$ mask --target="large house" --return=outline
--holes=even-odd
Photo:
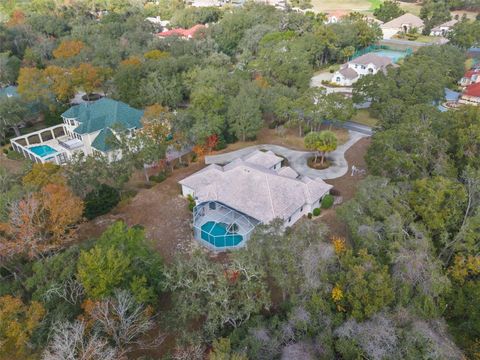
[[[406,13],[397,18],[385,23],[380,26],[382,30],[384,39],[390,39],[399,33],[408,33],[413,29],[417,29],[420,33],[424,27],[424,23],[422,19],[410,13]]]
[[[336,71],[333,75],[332,80],[333,83],[343,86],[350,86],[354,83],[361,77],[365,75],[374,74],[378,73],[380,71],[386,71],[387,67],[393,65],[391,58],[377,55],[374,53],[368,53],[358,57],[343,65],[340,70]]]
[[[180,181],[183,195],[194,199],[196,206],[194,210],[194,237],[212,249],[221,250],[243,246],[250,236],[256,225],[261,223],[266,224],[277,218],[281,219],[285,226],[291,226],[303,216],[320,206],[321,199],[328,193],[332,186],[321,180],[298,175],[292,168],[280,166],[283,159],[270,152],[263,152],[258,150],[245,157],[237,159],[223,166],[213,164]]]
[[[118,131],[127,131],[131,137],[136,130],[142,127],[141,119],[144,111],[133,108],[122,102],[106,98],[102,98],[98,101],[79,104],[71,107],[61,115],[63,120],[62,124],[47,128],[12,139],[11,144],[14,149],[33,161],[41,163],[52,162],[59,164],[63,164],[73,157],[75,153],[81,152],[86,155],[101,154],[105,156],[111,161],[121,155],[114,146],[115,140],[118,136]]]

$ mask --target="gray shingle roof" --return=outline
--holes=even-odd
[[[243,159],[248,162],[257,165],[262,166],[266,168],[270,168],[272,167],[283,160],[283,158],[276,155],[271,151],[266,151],[266,152],[258,150],[256,150],[251,153],[245,157]]]
[[[200,171],[180,181],[179,183],[193,189],[199,202],[215,200],[223,203],[264,223],[268,223],[277,217],[286,219],[302,206],[316,201],[333,187],[319,179],[304,178],[298,179],[282,175],[274,171],[252,164],[241,159],[237,159],[223,167],[216,165],[211,165]]]
[[[409,13],[406,13],[397,18],[394,19],[381,25],[381,29],[382,28],[388,29],[386,28],[395,29],[400,28],[404,25],[406,24],[410,26],[411,27],[419,28],[423,28],[424,27],[424,23],[422,19],[417,16],[414,15]]]
[[[357,78],[358,76],[358,74],[354,69],[350,68],[346,67],[348,68],[343,68],[338,72],[342,75],[347,79],[348,79],[352,80]]]
[[[392,60],[388,57],[384,56],[380,56],[374,53],[368,53],[354,59],[350,61],[350,63],[362,65],[374,64],[377,68],[383,68],[389,65],[392,65]]]

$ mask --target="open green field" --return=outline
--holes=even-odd
[[[354,117],[353,116],[352,121],[365,125],[372,127],[376,126],[378,121],[379,120],[371,116],[368,110],[369,109],[361,109],[359,110],[358,110]]]
[[[313,9],[317,12],[324,12],[340,10],[345,11],[371,12],[381,4],[384,0],[312,0]],[[402,8],[407,12],[409,12],[418,15],[420,11],[420,7],[418,4],[406,3],[401,3]]]

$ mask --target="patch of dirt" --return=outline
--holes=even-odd
[[[309,167],[315,169],[320,170],[328,168],[330,166],[330,162],[328,160],[324,160],[324,161],[325,162],[321,163],[319,157],[315,163],[315,157],[312,157],[308,159],[307,163]]]
[[[0,155],[0,167],[1,167],[5,168],[8,172],[13,174],[17,174],[21,173],[25,163],[25,161],[8,159],[6,155],[2,153]]]
[[[351,176],[351,172],[350,170],[353,164],[360,169],[366,169],[366,163],[364,157],[371,142],[371,138],[363,138],[353,145],[345,154],[346,159],[349,165],[349,172],[340,178],[330,180],[326,180],[326,182],[334,186],[334,189],[338,190],[343,199],[343,203],[353,198],[357,190],[360,181],[368,175],[368,172],[362,175],[357,175]],[[337,235],[347,238],[347,229],[344,223],[339,220],[334,206],[334,208],[326,210],[322,210],[322,213],[318,219],[328,225],[330,235]]]
[[[182,179],[199,170],[204,166],[202,160],[183,168],[175,170],[166,180],[148,189],[141,189],[136,196],[125,203],[120,205],[110,213],[80,225],[79,230],[79,240],[86,240],[98,237],[109,225],[118,220],[123,220],[128,226],[142,225],[145,229],[147,237],[152,241],[155,247],[167,262],[171,261],[174,255],[179,252],[187,252],[193,247],[198,245],[193,240],[191,223],[192,215],[188,208],[187,200],[181,196],[181,189],[177,182]]]

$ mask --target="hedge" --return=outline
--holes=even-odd
[[[119,203],[120,199],[120,195],[118,190],[112,187],[105,184],[102,184],[99,189],[89,192],[86,196],[84,200],[85,207],[84,212],[85,217],[90,220],[96,217],[107,213]]]

